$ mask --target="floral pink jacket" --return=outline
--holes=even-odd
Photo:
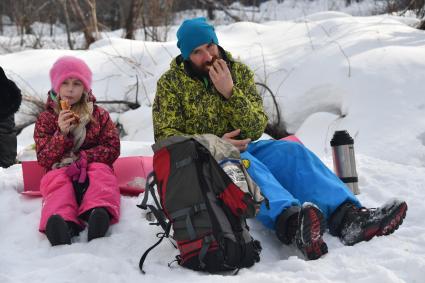
[[[36,122],[34,133],[34,138],[36,146],[36,150],[38,163],[47,170],[51,170],[53,164],[60,161],[63,157],[69,154],[73,146],[73,140],[71,135],[65,136],[60,132],[58,125],[58,115],[54,112],[53,108],[56,102],[49,96],[46,105],[46,110],[40,114]],[[113,162],[117,159],[120,153],[120,144],[119,135],[117,130],[107,111],[99,106],[94,105],[93,112],[93,120],[86,127],[87,131],[85,140],[80,149],[86,153],[88,163],[95,162],[105,163],[112,167]],[[95,98],[90,92],[89,100],[95,102]]]

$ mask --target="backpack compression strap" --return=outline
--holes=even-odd
[[[191,217],[196,214],[204,210],[207,210],[207,207],[205,203],[201,203],[199,204],[191,206],[193,207],[185,208],[176,211],[171,214],[172,220],[175,220],[180,217],[185,217],[185,223],[190,239],[191,240],[192,240],[196,239],[197,235],[195,229],[194,229]]]
[[[144,197],[141,204],[137,205],[141,209],[145,210],[149,209],[154,215],[157,220],[159,225],[166,231],[167,226],[169,223],[167,222],[159,202],[155,194],[154,189],[154,185],[158,185],[157,184],[154,172],[152,172],[147,176],[146,180],[146,184],[145,188]],[[154,199],[155,205],[156,206],[147,204],[149,193],[151,194],[153,199]],[[149,180],[152,179],[152,181]]]
[[[157,235],[159,238],[159,240],[153,245],[148,249],[145,251],[141,258],[139,262],[139,267],[142,273],[145,274],[145,272],[143,269],[143,265],[148,253],[161,243],[164,238],[168,238],[171,226],[171,222],[168,222],[164,233],[158,233]]]

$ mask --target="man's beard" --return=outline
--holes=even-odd
[[[209,67],[208,62],[206,62],[200,66],[197,66],[190,61],[190,65],[195,75],[201,77],[205,77],[209,78]]]

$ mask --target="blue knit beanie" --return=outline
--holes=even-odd
[[[177,45],[180,50],[182,55],[185,60],[189,59],[190,54],[193,50],[201,45],[206,44],[213,43],[218,45],[218,40],[215,32],[214,27],[207,23],[204,17],[197,18],[186,20],[182,23],[177,32],[177,38],[178,40]]]

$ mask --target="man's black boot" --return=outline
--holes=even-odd
[[[281,242],[287,245],[291,244],[295,239],[296,232],[298,227],[298,221],[299,213],[302,207],[296,206],[291,206],[282,212],[277,219],[275,227],[276,235]]]
[[[300,207],[291,207],[285,210],[279,217],[276,223],[276,233],[278,238],[285,244],[290,244],[294,242],[305,257],[306,259],[311,260],[317,259],[328,252],[327,245],[323,240],[322,236],[326,228],[326,221],[320,209],[311,203],[307,203]]]
[[[53,215],[49,217],[49,218],[46,225],[46,229],[45,233],[52,246],[68,244],[71,244],[71,236],[70,229],[68,225],[64,219],[59,215]]]
[[[360,208],[349,202],[342,204],[332,215],[329,222],[330,233],[335,236],[338,236],[345,245],[353,245],[362,241],[368,241],[375,236],[389,235],[395,231],[402,223],[408,208],[406,202],[398,200],[385,203],[382,207],[369,209],[362,207]]]
[[[94,208],[91,212],[88,221],[88,241],[90,241],[96,238],[104,237],[109,228],[110,218],[110,214],[105,210],[107,209],[99,207],[101,208]]]

